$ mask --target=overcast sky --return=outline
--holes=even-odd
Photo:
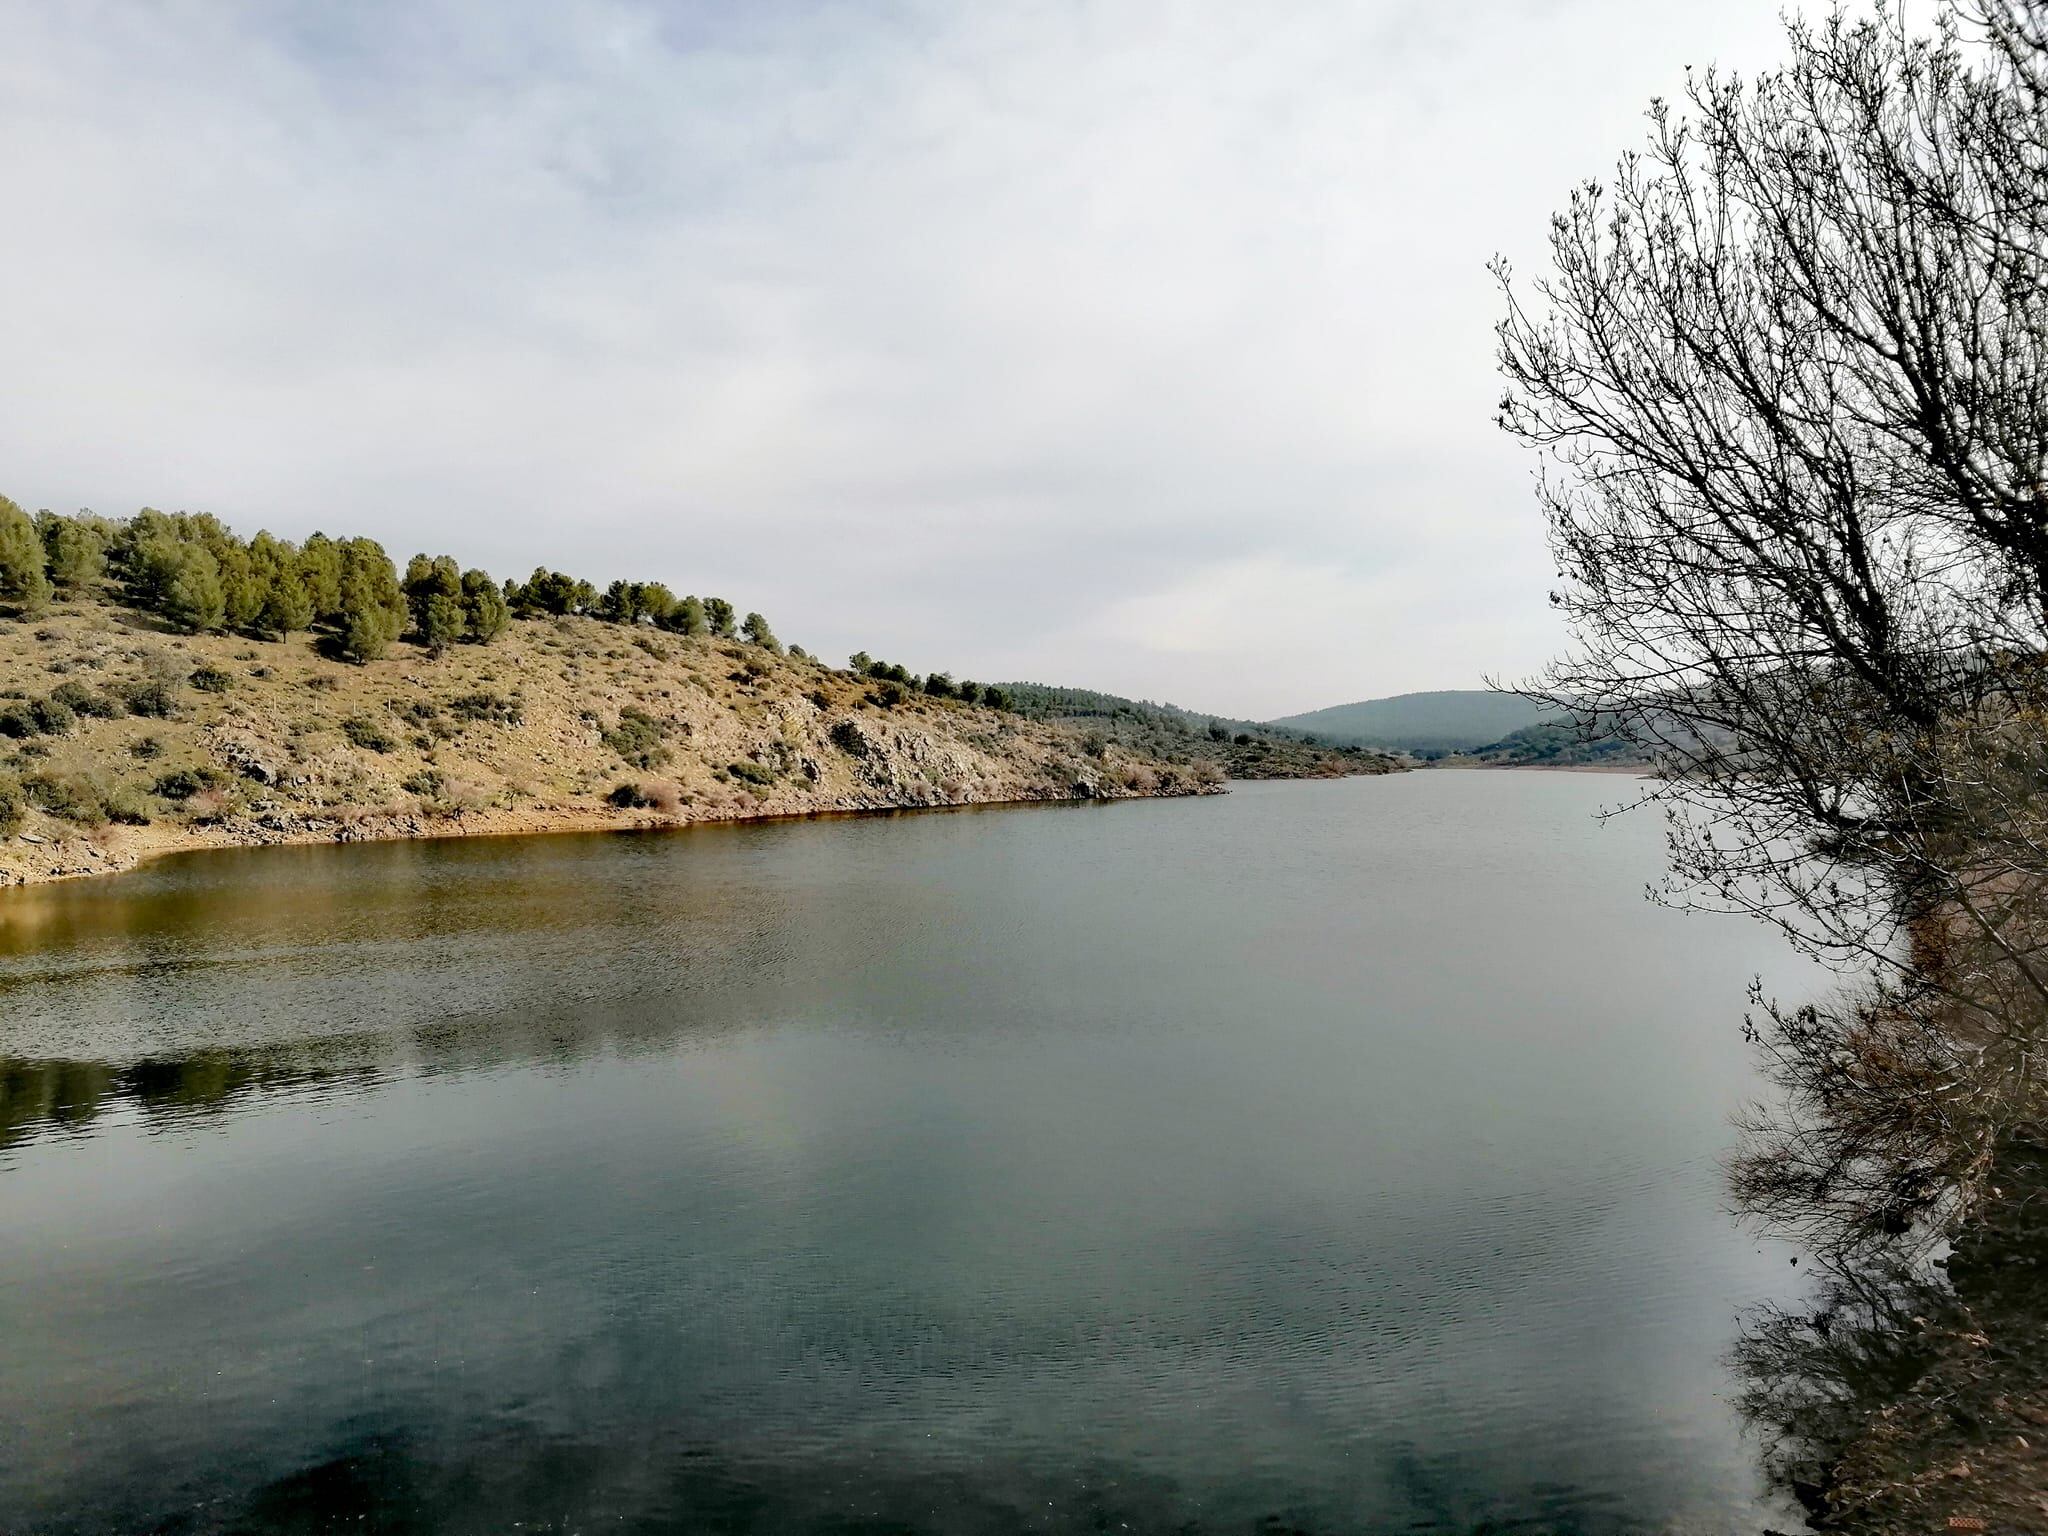
[[[835,662],[857,645],[920,670],[1070,683],[1256,717],[1535,668],[1555,642],[1529,461],[1493,428],[1491,253],[1534,271],[1549,211],[1640,136],[1645,103],[1712,59],[1751,70],[1776,58],[1779,0],[916,0],[629,3],[625,0],[414,0],[324,5],[0,0],[0,490],[31,507],[211,509],[245,532],[369,532],[401,559],[422,548],[518,575],[542,560],[599,581],[623,574],[728,597]]]

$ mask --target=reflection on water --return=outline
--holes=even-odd
[[[2048,1532],[2048,1143],[2009,1141],[1998,1156],[1992,1195],[1944,1252],[1931,1254],[1904,1234],[1891,1245],[1851,1244],[1836,1250],[1812,1295],[1798,1307],[1766,1307],[1755,1314],[1733,1357],[1745,1384],[1741,1408],[1760,1430],[1770,1477],[1798,1500],[1817,1529],[1870,1533],[1948,1529]]]
[[[1655,826],[1590,820],[1622,787],[1595,777],[1448,774],[1244,789],[1224,800],[495,843],[270,851],[179,860],[115,881],[0,900],[0,1313],[13,1322],[0,1403],[0,1530],[257,1529],[1158,1530],[1736,1530],[1772,1519],[1723,1364],[1736,1313],[1785,1288],[1785,1253],[1741,1240],[1720,1205],[1727,1115],[1755,1085],[1733,1024],[1749,974],[1797,982],[1766,934],[1654,910],[1638,894],[1660,857]]]

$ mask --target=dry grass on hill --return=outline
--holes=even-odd
[[[1113,744],[1092,755],[1073,729],[915,693],[891,706],[873,681],[731,640],[690,638],[580,618],[520,621],[490,646],[457,645],[437,657],[402,642],[387,659],[360,666],[329,660],[306,634],[283,641],[169,633],[146,615],[101,602],[62,603],[31,620],[0,622],[0,829],[13,800],[19,815],[0,843],[0,885],[106,871],[164,851],[209,845],[540,830],[997,801],[1197,793],[1218,787],[1214,769],[1171,765]]]

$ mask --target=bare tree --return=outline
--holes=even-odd
[[[2048,0],[1990,0],[1920,38],[1887,13],[1788,26],[1789,63],[1751,82],[1709,71],[1690,81],[1682,107],[1653,104],[1648,142],[1606,185],[1586,184],[1551,225],[1553,274],[1525,293],[1497,263],[1508,311],[1499,328],[1503,427],[1547,456],[1540,484],[1572,648],[1531,690],[1654,751],[1663,771],[1676,899],[1768,916],[1813,951],[1874,973],[1873,994],[1826,1013],[1768,1016],[1761,1030],[1839,1109],[1851,1101],[1837,1067],[1857,1052],[1904,1053],[1887,1101],[1898,1125],[1921,1087],[1944,1085],[1936,1120],[1915,1116],[1899,1148],[1938,1120],[1985,1129],[2040,1113],[2040,1057],[2048,1013],[2048,410]]]

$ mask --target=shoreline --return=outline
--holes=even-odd
[[[919,811],[1014,808],[1036,805],[1077,805],[1155,799],[1185,799],[1227,793],[1227,784],[1141,793],[1106,786],[1088,795],[1017,795],[937,801],[910,800],[842,803],[691,815],[585,806],[546,809],[461,811],[445,816],[359,811],[293,828],[237,825],[132,828],[110,825],[93,834],[59,840],[0,839],[48,856],[31,867],[0,868],[0,902],[11,892],[122,875],[148,864],[183,855],[246,849],[549,836],[607,832],[675,831],[695,827],[849,818]]]
[[[1317,782],[1387,775],[1345,775],[1322,778],[1233,779],[1207,786],[1140,792],[1105,785],[1089,795],[1013,795],[955,800],[863,800],[860,796],[808,807],[784,805],[752,811],[683,815],[591,805],[527,810],[470,810],[435,816],[414,812],[353,811],[331,818],[299,818],[305,825],[281,827],[254,825],[106,827],[93,834],[30,843],[16,836],[0,840],[49,854],[31,867],[0,867],[0,902],[12,891],[119,876],[149,864],[184,855],[245,849],[550,836],[613,832],[645,832],[873,816],[912,812],[1094,804],[1157,799],[1188,799],[1228,793],[1235,784]],[[1644,777],[1646,769],[1621,765],[1469,764],[1419,766],[1415,771],[1585,773],[1598,775]]]

